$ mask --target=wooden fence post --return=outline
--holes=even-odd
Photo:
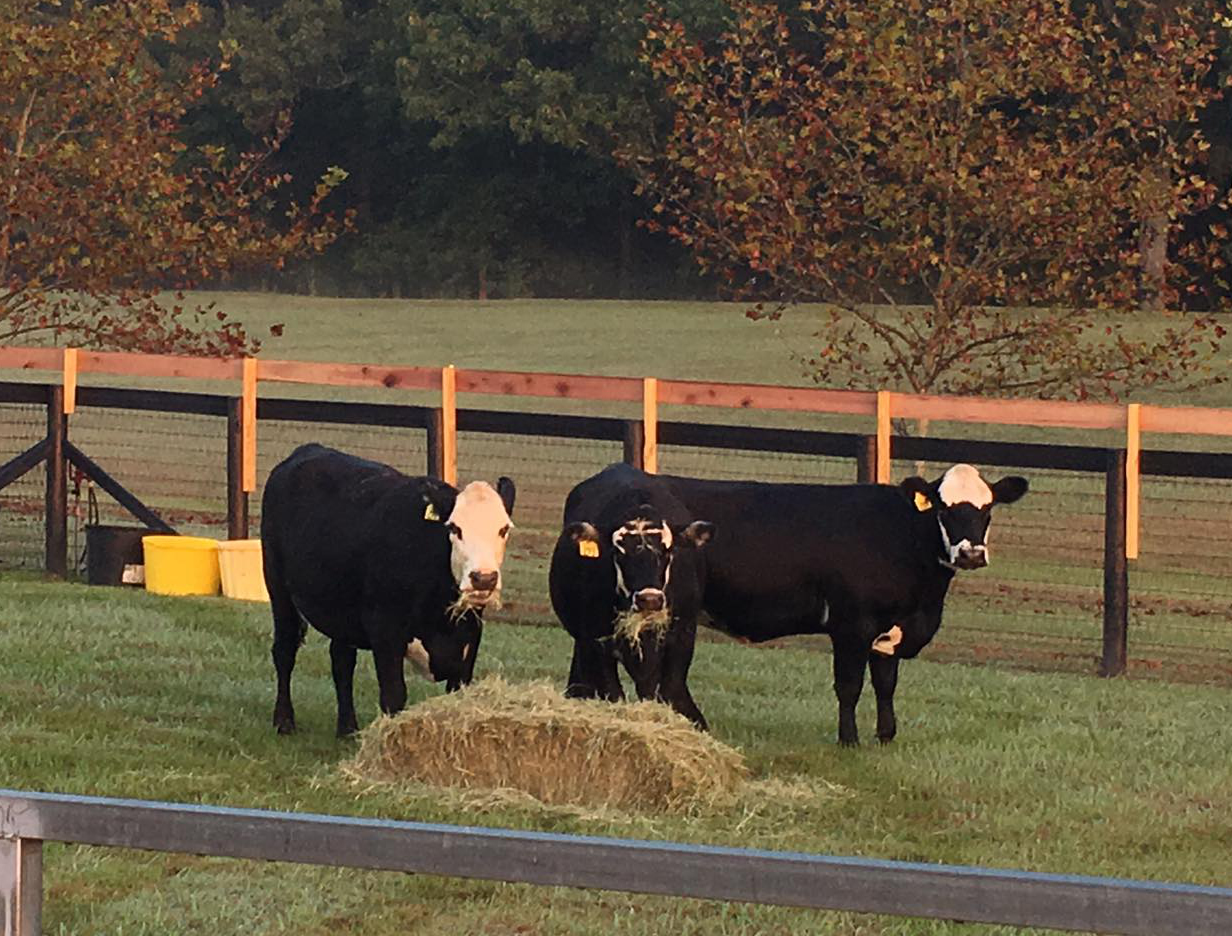
[[[876,468],[874,481],[885,485],[891,481],[891,393],[887,391],[878,391],[877,398],[877,405]]]
[[[426,475],[443,480],[444,456],[442,440],[444,433],[444,415],[441,407],[430,410],[425,424],[426,438]]]
[[[67,526],[68,504],[66,458],[67,418],[64,414],[64,390],[62,385],[48,385],[47,440],[45,511],[45,569],[48,574],[63,578],[67,578]]]
[[[869,435],[858,438],[855,455],[856,461],[856,483],[876,483],[877,453],[877,436]]]
[[[36,839],[20,838],[0,838],[0,932],[7,936],[41,936],[42,882],[42,842]]]
[[[439,477],[451,485],[457,485],[457,422],[456,399],[456,370],[454,365],[446,365],[441,372],[441,407],[439,411],[441,417],[439,441]]]
[[[241,430],[242,442],[242,490],[246,492],[254,492],[257,486],[257,397],[258,359],[247,357],[243,359],[242,376]]]
[[[75,411],[78,371],[78,350],[74,348],[64,348],[63,353],[63,374],[62,381],[64,389],[63,405],[65,415],[71,414]]]
[[[1140,531],[1140,498],[1141,404],[1133,403],[1127,405],[1126,462],[1126,547],[1125,554],[1127,559],[1137,559],[1139,555]]]
[[[229,399],[227,410],[227,449],[226,454],[228,539],[244,539],[249,537],[249,494],[244,488],[243,430],[242,399]]]
[[[1128,595],[1128,565],[1126,557],[1126,452],[1122,450],[1108,450],[1106,478],[1104,581],[1104,610],[1102,656],[1099,672],[1100,676],[1113,677],[1124,673],[1127,665]]]
[[[625,463],[637,468],[643,468],[644,444],[644,434],[642,422],[635,420],[627,420],[625,424],[625,431],[623,445],[623,459]]]
[[[648,377],[643,379],[643,420],[642,469],[649,473],[656,473],[658,469],[657,461],[658,441],[658,387],[656,378]]]

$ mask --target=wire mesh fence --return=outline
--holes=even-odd
[[[988,478],[1020,473],[1031,480],[1031,492],[1020,502],[997,509],[989,538],[992,561],[987,569],[959,575],[950,591],[943,627],[927,653],[933,658],[1092,672],[1100,655],[1103,588],[1105,481],[1102,473],[1045,469],[987,469]],[[1232,481],[1147,477],[1142,480],[1142,558],[1131,564],[1129,652],[1131,673],[1232,683]],[[223,538],[227,535],[226,417],[85,406],[70,418],[69,440],[180,532]],[[459,482],[511,476],[518,488],[514,531],[505,570],[505,607],[499,619],[541,624],[553,622],[547,596],[547,568],[566,495],[573,485],[623,456],[621,442],[485,431],[462,431],[458,439]],[[315,441],[395,466],[410,474],[425,474],[428,458],[428,434],[421,428],[332,424],[304,419],[262,419],[258,428],[258,487],[250,502],[252,535],[258,535],[261,491],[271,469],[300,443]],[[666,473],[716,478],[851,484],[856,478],[855,458],[679,445],[659,445],[659,469]],[[0,492],[0,569],[42,568],[45,470],[40,466]],[[39,441],[46,431],[46,407],[34,404],[0,404],[0,459],[6,461]],[[80,569],[90,482],[70,472],[70,568]],[[101,523],[138,525],[120,505],[96,490]],[[893,463],[894,478],[921,472],[935,479],[948,465],[900,460]]]
[[[46,474],[44,466],[40,465],[0,491],[0,563],[0,569],[41,569],[44,558],[44,505]],[[6,462],[40,441],[46,435],[46,408],[35,404],[7,403],[0,406],[0,459]]]

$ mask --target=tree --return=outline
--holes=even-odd
[[[638,231],[635,220],[641,209],[632,195],[633,181],[613,158],[613,149],[630,134],[645,135],[664,107],[653,96],[649,73],[637,60],[644,0],[506,0],[390,0],[403,14],[405,41],[398,60],[399,87],[407,116],[428,128],[436,155],[461,172],[473,171],[474,179],[459,180],[438,217],[469,216],[480,226],[440,231],[438,242],[461,264],[471,257],[472,274],[515,276],[566,293],[585,289],[563,274],[562,267],[582,267],[586,273],[573,279],[593,281],[614,266],[612,291],[630,296],[639,280],[653,279],[664,289],[679,261],[667,244]],[[715,32],[724,5],[718,0],[672,0],[673,13],[707,34]]]
[[[1217,225],[1182,243],[1181,227],[1214,202],[1216,189],[1199,174],[1207,147],[1197,117],[1218,92],[1207,80],[1219,47],[1210,8],[1178,7],[1169,17],[1140,17],[1132,43],[1110,33],[1093,9],[1076,12],[1066,0],[835,0],[803,4],[793,17],[757,0],[734,0],[735,26],[707,46],[658,10],[649,14],[642,56],[659,78],[676,116],[664,145],[623,152],[655,206],[650,222],[691,248],[703,269],[721,274],[738,295],[762,301],[749,314],[772,317],[800,300],[830,302],[831,314],[809,363],[817,380],[900,386],[919,392],[1000,393],[1088,397],[1161,383],[1212,380],[1207,366],[1223,332],[1210,316],[1175,311],[1193,293],[1192,270],[1222,271],[1220,249],[1228,232]],[[1149,296],[1174,312],[1146,317],[1135,310]],[[1165,254],[1139,249],[1159,242],[1161,225],[1168,241]]]
[[[174,77],[158,63],[150,49],[174,43],[181,32],[199,19],[197,7],[164,0],[116,0],[102,4],[77,0],[8,0],[0,17],[0,342],[39,335],[84,346],[222,355],[252,352],[260,343],[213,306],[190,308],[161,300],[162,291],[187,289],[220,273],[252,266],[280,267],[287,258],[324,249],[349,222],[323,213],[323,201],[346,175],[339,168],[327,171],[303,203],[281,197],[289,176],[268,170],[267,163],[289,131],[285,120],[279,120],[258,150],[236,154],[219,145],[186,146],[180,136],[186,112],[212,88],[229,63],[227,55],[214,67],[196,63]]]

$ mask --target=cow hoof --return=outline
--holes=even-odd
[[[338,723],[335,735],[339,738],[347,738],[357,733],[358,727],[356,722],[353,720],[346,723]]]
[[[889,735],[887,736],[879,736],[878,740],[880,744],[885,745],[891,744],[894,740],[895,736],[893,735]]]
[[[296,726],[293,720],[287,719],[275,719],[274,724],[279,735],[286,735],[293,734],[296,730]]]
[[[858,738],[842,738],[840,737],[838,741],[839,746],[845,748],[854,748],[859,746],[859,742]]]

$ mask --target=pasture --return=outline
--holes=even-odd
[[[357,790],[337,770],[355,746],[333,738],[334,703],[325,641],[313,632],[301,654],[293,686],[301,733],[277,739],[269,722],[274,690],[267,606],[216,599],[170,599],[137,591],[45,583],[27,572],[40,558],[40,516],[21,513],[23,503],[42,501],[41,471],[0,494],[0,785],[91,794],[443,821],[1228,885],[1232,870],[1232,792],[1225,755],[1232,700],[1232,484],[1146,479],[1143,554],[1131,570],[1130,679],[1091,678],[1098,653],[1102,548],[1102,476],[1025,469],[1033,491],[993,521],[993,566],[956,582],[937,641],[904,668],[898,695],[899,740],[885,749],[873,745],[871,686],[859,711],[864,747],[850,751],[835,746],[836,711],[825,641],[790,640],[755,650],[705,632],[690,683],[718,738],[743,750],[757,778],[786,782],[779,796],[685,817],[551,809],[500,796],[480,801],[453,792]],[[45,930],[52,934],[305,933],[687,933],[986,934],[994,928],[786,910],[50,846]],[[285,321],[286,336],[266,343],[270,357],[673,377],[769,383],[806,383],[796,362],[819,320],[807,310],[776,325],[747,322],[738,306],[700,303],[418,302],[223,294],[219,304],[254,328]],[[621,455],[617,444],[461,433],[460,478],[511,476],[519,486],[504,610],[490,617],[476,673],[564,683],[570,642],[552,622],[546,603],[546,558],[569,486]],[[183,531],[224,536],[224,419],[84,408],[71,418],[70,439]],[[297,444],[313,438],[420,473],[425,460],[423,432],[264,422],[259,430],[258,483]],[[851,460],[663,446],[661,470],[718,477],[845,481],[855,478]],[[868,431],[841,417],[680,409],[662,418]],[[1102,434],[935,424],[929,434],[1112,445]],[[620,405],[471,397],[460,405],[636,417]],[[0,426],[6,459],[42,436],[42,409],[9,405]],[[424,395],[281,387],[272,393],[427,404]],[[376,713],[375,680],[365,654],[356,681],[361,723]],[[1232,391],[1222,386],[1191,397],[1143,396],[1162,403],[1232,404]],[[159,388],[237,393],[239,388],[146,381]],[[132,522],[105,496],[103,522]],[[1168,448],[1209,447],[1212,440],[1167,439]],[[412,701],[441,691],[414,681]],[[74,560],[82,544],[79,527],[69,535]],[[896,480],[918,467],[898,462]]]
[[[0,579],[1,777],[8,787],[425,820],[1226,884],[1232,867],[1231,794],[1224,751],[1230,708],[1226,689],[919,662],[905,664],[899,693],[900,739],[889,747],[837,748],[828,656],[798,649],[752,649],[724,641],[700,646],[692,683],[719,739],[742,749],[757,778],[787,781],[782,790],[728,811],[679,817],[551,809],[496,796],[483,802],[458,794],[357,789],[337,769],[355,747],[332,737],[334,705],[325,640],[310,633],[293,686],[302,729],[280,739],[269,724],[273,684],[266,606],[218,598],[179,599],[126,590],[55,584],[12,573]],[[413,877],[49,846],[45,926],[48,934],[313,933],[687,933],[986,934],[993,928]],[[512,626],[498,613],[487,630],[477,673],[563,681],[569,642],[559,629]],[[356,696],[362,722],[375,713],[375,679],[362,659]],[[871,736],[872,700],[866,697],[860,713],[865,737]],[[416,700],[441,691],[419,680],[411,685]]]

